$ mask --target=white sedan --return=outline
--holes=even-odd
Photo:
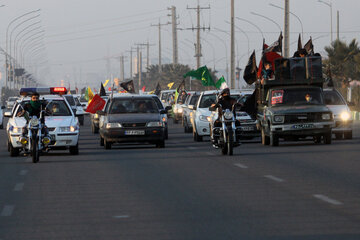
[[[49,112],[45,118],[45,124],[48,128],[51,139],[51,142],[48,146],[48,150],[53,150],[60,149],[58,150],[69,149],[71,154],[76,155],[79,153],[78,143],[79,137],[79,123],[70,106],[64,99],[63,97],[55,95],[46,95],[40,97],[40,100],[48,102],[48,106]],[[27,97],[22,99],[12,112],[5,112],[4,116],[10,118],[7,125],[8,145],[8,149],[10,153],[10,156],[18,156],[22,149],[22,145],[19,141],[26,124],[24,117],[17,117],[17,115],[25,104],[31,100]],[[59,110],[52,112],[52,105],[57,105]]]

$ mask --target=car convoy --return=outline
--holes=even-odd
[[[332,134],[338,139],[351,139],[353,119],[347,103],[338,91],[332,88],[323,88],[325,80],[322,76],[321,57],[310,56],[303,58],[283,58],[274,61],[276,67],[274,77],[256,84],[255,89],[237,90],[231,90],[230,95],[241,106],[247,104],[249,99],[254,98],[257,106],[255,115],[250,114],[240,107],[236,107],[231,111],[223,111],[221,116],[217,110],[211,108],[212,104],[217,103],[219,91],[215,90],[198,92],[194,91],[185,92],[181,100],[175,99],[175,90],[166,90],[161,92],[160,96],[148,94],[146,95],[122,93],[117,93],[102,97],[105,102],[104,108],[90,115],[92,133],[99,134],[99,144],[106,149],[111,149],[114,144],[132,143],[151,144],[163,149],[168,138],[168,118],[172,117],[175,123],[181,122],[185,133],[192,133],[194,141],[199,142],[205,137],[209,137],[213,140],[220,137],[216,146],[221,148],[223,153],[232,155],[233,147],[238,146],[239,139],[252,139],[260,136],[263,145],[278,146],[280,139],[297,141],[310,137],[316,143],[332,144]],[[44,112],[45,124],[48,130],[50,139],[46,143],[46,135],[39,134],[45,139],[39,144],[37,149],[46,152],[59,149],[68,149],[70,153],[75,155],[79,153],[79,135],[80,125],[84,124],[85,110],[88,104],[80,101],[80,96],[66,95],[66,88],[58,88],[26,88],[21,90],[24,96],[20,98],[12,96],[7,103],[8,110],[1,106],[0,127],[3,128],[3,116],[9,118],[6,128],[7,134],[7,145],[10,156],[17,156],[21,153],[31,154],[29,145],[30,137],[23,134],[25,130],[31,126],[30,122],[18,115],[29,101],[29,94],[36,92],[41,95],[41,101],[46,104],[47,108]],[[214,125],[215,121],[222,121],[222,128]],[[50,110],[55,104],[59,107],[58,111]]]

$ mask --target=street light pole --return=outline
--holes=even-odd
[[[317,1],[326,5],[330,8],[330,26],[331,30],[330,28],[331,38],[331,44],[333,41],[333,25],[332,18],[333,20],[332,13],[332,2],[330,1],[331,2],[326,2],[322,0],[319,0]]]

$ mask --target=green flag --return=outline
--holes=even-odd
[[[205,66],[201,67],[196,70],[190,71],[185,74],[184,77],[185,78],[189,76],[190,76],[196,79],[201,80],[203,86],[215,86],[215,84],[207,67],[208,66]]]
[[[228,88],[228,86],[224,77],[223,75],[216,83],[215,86],[217,89],[222,89],[220,90],[227,88]]]

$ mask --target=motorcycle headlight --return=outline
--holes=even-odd
[[[120,128],[123,126],[119,123],[107,123],[106,126],[107,129],[114,128]]]
[[[227,120],[231,120],[234,116],[232,112],[225,112],[224,114],[224,118]]]
[[[33,126],[38,126],[39,124],[39,119],[35,118],[32,118],[30,121],[30,125]]]
[[[350,114],[347,112],[343,112],[340,114],[340,118],[344,121],[346,121],[350,119]]]
[[[331,118],[331,114],[329,113],[326,113],[322,114],[322,119],[325,120],[330,120]]]
[[[274,122],[277,123],[283,123],[284,121],[284,116],[278,115],[276,116],[274,116]]]
[[[147,125],[147,127],[161,127],[162,126],[162,122],[148,122]]]
[[[201,121],[208,122],[207,116],[201,115],[200,114],[199,118]]]

